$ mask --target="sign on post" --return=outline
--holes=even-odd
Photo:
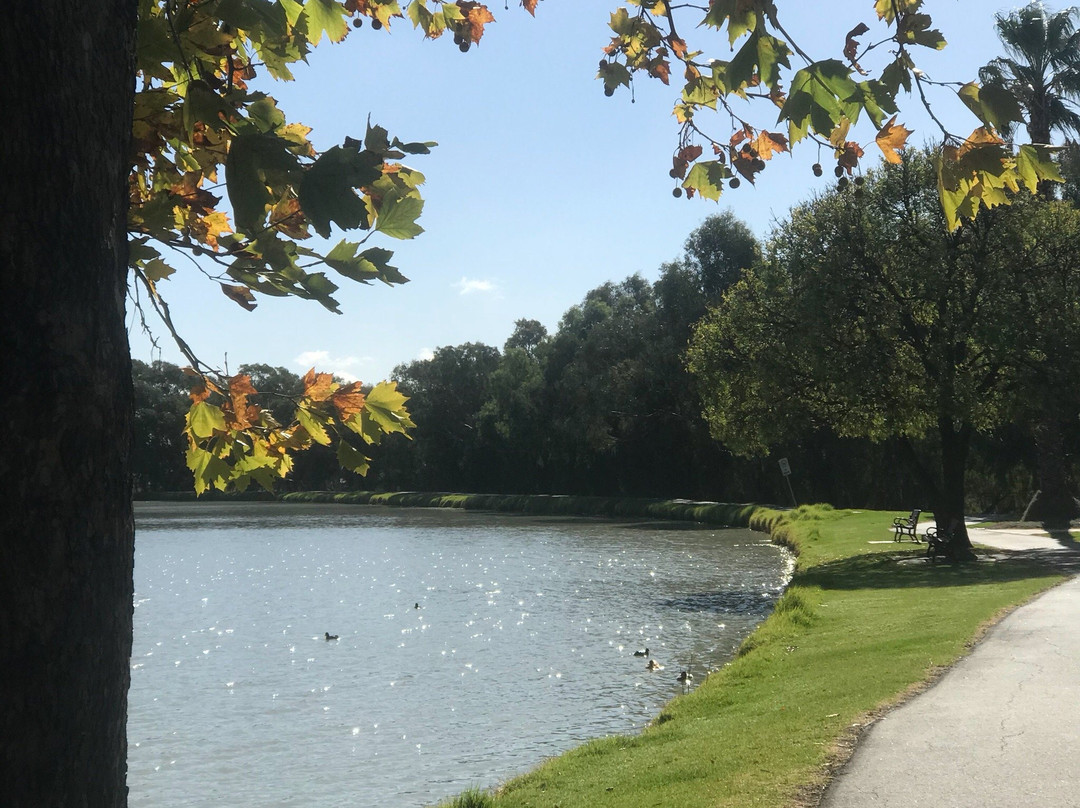
[[[791,474],[791,470],[788,458],[784,457],[779,459],[779,463],[780,469],[787,483],[793,504],[793,507],[799,507],[795,497],[790,478]]]

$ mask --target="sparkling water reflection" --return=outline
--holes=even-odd
[[[689,667],[699,683],[707,670],[719,666],[771,607],[789,571],[790,560],[756,533],[682,526],[363,507],[200,503],[176,505],[141,503],[137,509],[135,624],[129,719],[129,787],[132,808],[156,806],[428,805],[470,786],[490,786],[590,737],[638,731],[681,689],[676,675]],[[647,647],[664,669],[650,673],[633,651]]]

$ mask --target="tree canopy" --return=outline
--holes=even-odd
[[[706,416],[715,435],[736,451],[752,455],[824,425],[843,436],[899,440],[916,461],[942,526],[964,514],[964,469],[969,444],[975,432],[988,433],[1013,419],[1028,400],[1064,391],[1046,381],[1075,371],[1075,357],[1062,349],[1078,332],[1061,313],[1080,297],[1076,251],[1080,246],[1080,213],[1066,204],[1018,198],[1010,209],[987,211],[954,231],[946,231],[936,199],[932,156],[919,153],[869,174],[858,198],[835,190],[795,209],[770,240],[766,257],[697,326],[690,352],[690,367],[701,385]],[[916,442],[931,436],[932,456],[916,457]]]

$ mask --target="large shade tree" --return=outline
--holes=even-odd
[[[966,461],[972,436],[1002,426],[1030,399],[1062,393],[1044,380],[1077,371],[1076,360],[1059,349],[1075,339],[1077,328],[1053,301],[1080,298],[1080,215],[1069,206],[1029,198],[1009,209],[987,212],[952,233],[944,228],[929,157],[919,154],[872,174],[858,191],[831,192],[795,209],[772,237],[766,259],[730,292],[697,328],[690,355],[692,372],[698,376],[707,418],[717,438],[744,454],[756,454],[824,425],[841,436],[896,440],[924,484],[925,508],[933,510],[940,528],[963,527]]]

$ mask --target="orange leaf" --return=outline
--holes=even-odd
[[[668,85],[670,76],[670,66],[668,62],[662,58],[657,60],[649,66],[648,71],[650,75],[661,80],[663,84]]]
[[[294,239],[302,240],[312,237],[307,229],[307,221],[302,212],[297,198],[285,197],[274,206],[271,212],[270,221],[276,229]]]
[[[346,421],[364,409],[365,399],[361,382],[353,382],[338,389],[331,397],[331,402],[337,410],[342,421]]]
[[[522,5],[529,14],[535,16],[535,10],[538,4],[539,0],[522,0]]]
[[[979,127],[970,134],[966,141],[960,148],[958,157],[961,157],[968,152],[975,148],[990,145],[1004,145],[1004,140],[995,134],[986,127]]]
[[[678,154],[678,159],[688,163],[697,160],[701,155],[703,151],[701,145],[689,145],[680,150]]]
[[[457,4],[466,19],[466,23],[469,27],[469,35],[472,42],[479,42],[484,32],[484,27],[487,23],[496,21],[494,17],[486,6],[474,0],[460,0]]]
[[[674,54],[680,60],[684,59],[687,52],[687,44],[680,38],[673,36],[669,38],[669,43]]]
[[[838,156],[838,165],[845,167],[850,175],[852,168],[857,166],[860,158],[864,155],[864,151],[857,142],[849,141],[845,145],[843,150]]]
[[[238,394],[249,395],[257,394],[257,390],[252,386],[250,375],[246,374],[240,374],[230,378],[228,382],[230,393],[234,395]]]
[[[771,159],[773,153],[782,153],[788,151],[788,142],[786,137],[778,133],[771,133],[762,129],[754,143],[754,148],[757,152],[760,158],[767,161]]]
[[[304,396],[315,401],[322,401],[329,397],[333,391],[334,385],[332,374],[326,373],[316,373],[312,367],[303,378],[304,390]]]
[[[192,387],[189,396],[194,404],[205,400],[209,397],[210,392],[204,382],[201,380]]]
[[[911,132],[901,124],[896,124],[895,114],[879,131],[875,139],[887,162],[900,165],[901,161],[899,150],[905,147],[906,141]]]
[[[250,376],[243,373],[228,379],[228,387],[231,409],[223,407],[232,429],[243,430],[252,426],[252,417],[257,418],[258,408],[249,406],[247,402],[247,396],[257,392],[251,383]]]

